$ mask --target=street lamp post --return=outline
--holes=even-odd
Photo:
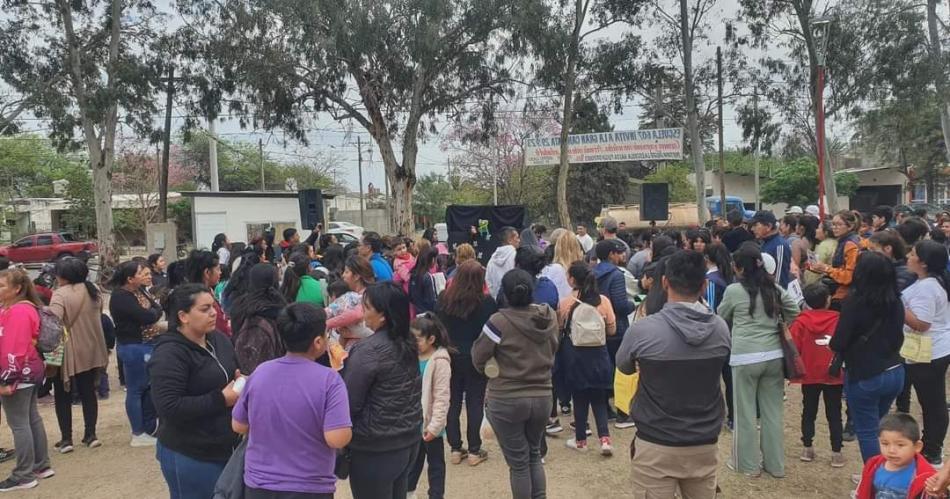
[[[818,178],[818,205],[820,218],[824,219],[826,213],[825,194],[825,178],[826,172],[825,157],[825,114],[824,103],[825,69],[828,34],[832,20],[826,17],[815,19],[812,25],[821,34],[818,47],[816,51],[817,61],[816,116],[816,131]]]

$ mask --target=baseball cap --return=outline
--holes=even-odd
[[[753,224],[757,223],[761,223],[766,225],[773,226],[778,222],[775,216],[771,211],[765,210],[761,210],[756,212],[753,216],[751,220]]]
[[[786,212],[786,214],[796,214],[800,215],[804,213],[801,207],[799,206],[791,206]]]
[[[595,254],[599,260],[603,260],[612,253],[626,253],[626,247],[617,239],[603,239],[596,244],[595,249]]]
[[[612,232],[618,230],[618,224],[616,220],[612,217],[605,217],[602,221],[604,230]]]
[[[805,208],[805,212],[813,216],[818,217],[819,215],[819,210],[818,206],[814,205],[809,205]]]

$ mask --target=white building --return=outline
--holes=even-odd
[[[16,233],[21,234],[35,232],[47,232],[64,230],[62,215],[71,207],[68,199],[57,197],[50,198],[22,198],[16,199],[8,206],[7,217],[12,215]],[[151,207],[157,206],[158,200],[157,192],[144,195],[132,194],[113,194],[112,199],[112,209],[140,209],[144,206]],[[168,192],[168,203],[175,202],[181,198],[181,194],[177,192]]]

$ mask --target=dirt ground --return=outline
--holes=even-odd
[[[60,499],[83,498],[127,498],[144,499],[169,497],[152,448],[133,448],[129,446],[129,429],[124,410],[124,396],[111,367],[112,397],[101,402],[98,435],[104,445],[96,450],[79,446],[71,455],[52,454],[52,464],[57,474],[34,489],[14,494],[15,497]],[[731,434],[724,430],[720,443],[721,470],[719,476],[723,498],[845,498],[853,488],[849,476],[860,471],[861,465],[856,443],[846,443],[844,450],[848,465],[840,470],[829,467],[830,454],[827,427],[820,410],[815,444],[819,459],[811,463],[800,463],[800,391],[796,385],[788,388],[785,415],[785,434],[787,478],[779,480],[768,477],[749,479],[728,470],[725,466],[731,444]],[[616,456],[606,459],[595,453],[579,454],[564,447],[563,442],[571,435],[566,431],[548,440],[550,449],[546,462],[548,497],[553,499],[616,498],[632,496],[629,481],[629,445],[635,430],[617,430],[611,427]],[[507,469],[496,443],[491,441],[484,446],[490,452],[490,459],[477,467],[447,465],[447,498],[510,498]],[[60,437],[51,400],[41,401],[40,407],[51,445]],[[12,448],[12,436],[4,423],[0,429],[0,446]],[[81,407],[73,406],[74,433],[82,435]],[[336,497],[346,499],[351,497],[346,482],[339,482]],[[0,473],[6,475],[13,466],[12,460],[0,465]],[[423,493],[426,489],[424,477],[418,491]],[[562,417],[561,421],[567,430],[568,417]]]

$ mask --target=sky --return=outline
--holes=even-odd
[[[355,123],[338,123],[326,115],[316,115],[307,136],[308,145],[285,140],[284,134],[280,130],[271,131],[242,129],[235,118],[225,116],[216,123],[216,133],[224,140],[257,144],[259,140],[263,140],[265,154],[269,159],[289,161],[306,161],[319,153],[332,153],[340,159],[340,167],[336,178],[353,191],[358,191],[358,138],[362,141],[363,155],[363,188],[371,184],[380,187],[384,184],[383,166],[376,147],[366,130]],[[724,39],[724,22],[736,16],[738,0],[719,0],[709,17],[711,27],[708,40],[696,47],[694,58],[698,62],[715,56],[715,41]],[[442,135],[429,137],[418,149],[417,175],[432,173],[446,173],[449,153],[441,149]],[[610,118],[615,130],[636,130],[641,107],[638,99],[625,102],[622,114],[614,114]],[[726,149],[733,149],[741,145],[741,132],[736,125],[734,108],[727,102],[724,113],[724,140]],[[173,130],[180,128],[188,111],[183,102],[177,99],[173,114]],[[626,26],[615,26],[603,33],[604,38],[616,39],[632,27]],[[658,26],[646,26],[639,32],[646,41],[656,36],[660,29]],[[24,128],[28,130],[43,130],[44,122],[28,116]],[[170,7],[171,0],[158,0],[158,8],[165,12],[176,12]],[[503,105],[503,109],[518,110],[524,103],[518,99]],[[436,124],[442,134],[452,125],[444,119]],[[167,21],[171,28],[183,21],[174,14]],[[156,116],[156,124],[160,124],[163,116]],[[828,135],[835,134],[834,123]],[[673,0],[660,0],[669,4]],[[123,134],[132,134],[127,129]],[[837,0],[829,0],[833,5]],[[396,144],[397,154],[400,147]]]

